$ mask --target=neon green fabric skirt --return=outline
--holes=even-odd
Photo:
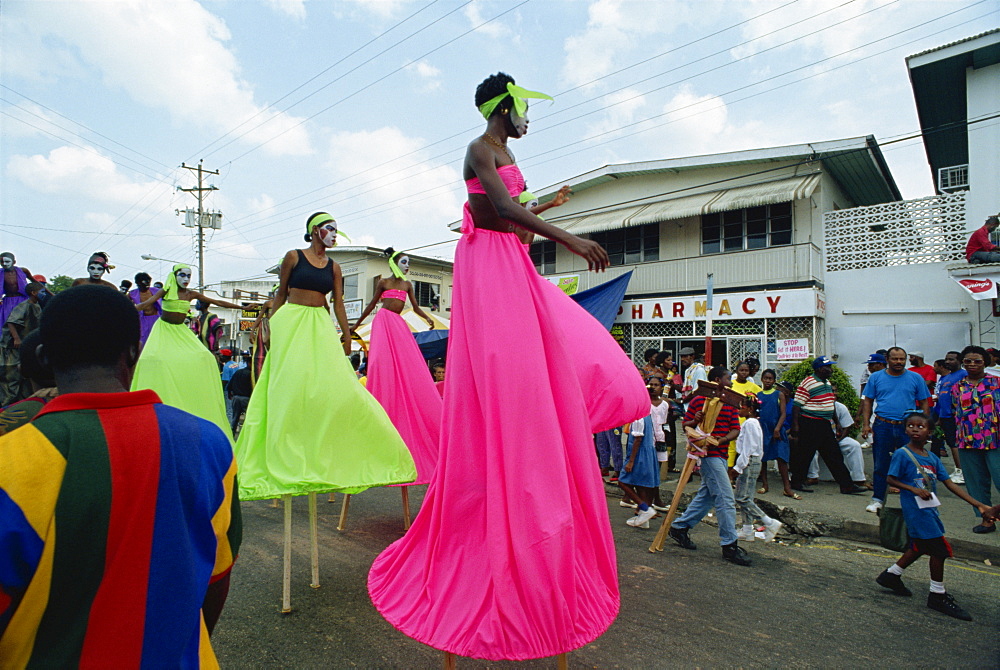
[[[371,487],[412,482],[416,479],[415,465],[409,451],[377,400],[359,383],[347,357],[343,356],[340,341],[326,309],[286,303],[270,318],[271,345],[251,398],[236,447],[240,500],[266,499],[288,494],[337,491],[357,493]]]
[[[226,412],[225,401],[218,364],[215,358],[189,327],[183,324],[171,324],[161,318],[157,320],[144,346],[135,368],[131,387],[132,391],[147,389],[154,390],[164,403],[181,409],[218,425],[232,441],[232,434]]]

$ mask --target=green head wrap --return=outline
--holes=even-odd
[[[521,193],[518,198],[519,203],[526,206],[533,201],[537,202],[538,198],[531,192],[526,190]],[[541,215],[535,215],[539,218],[544,219]]]
[[[306,234],[310,235],[315,228],[329,222],[336,224],[336,220],[329,213],[320,213],[320,214],[308,221],[307,222],[307,229]],[[337,235],[343,237],[350,242],[351,240],[349,236],[338,228]]]
[[[500,102],[509,96],[513,99],[513,107],[518,116],[524,117],[527,110],[527,104],[526,99],[545,99],[553,101],[552,97],[546,94],[525,89],[512,83],[507,83],[507,91],[491,99],[479,106],[479,110],[486,119],[489,119]]]
[[[396,263],[396,259],[406,254],[400,251],[390,251],[388,262],[392,273],[395,278],[405,280],[405,275]]]
[[[189,265],[180,263],[174,265],[168,278],[164,286],[164,300],[177,300],[179,288],[176,279],[176,273],[182,269],[191,269]]]

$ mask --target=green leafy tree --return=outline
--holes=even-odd
[[[58,293],[72,286],[73,278],[65,275],[57,275],[49,280],[47,284],[48,291],[53,294]]]
[[[837,366],[835,364],[832,368],[833,373],[829,381],[833,385],[837,400],[847,407],[852,417],[857,416],[860,408],[860,399],[853,386],[852,382],[846,373]],[[805,360],[791,367],[781,376],[781,381],[789,381],[795,388],[808,376],[813,372],[811,360]],[[857,433],[857,428],[852,433]]]

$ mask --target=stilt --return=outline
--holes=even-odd
[[[272,499],[271,502],[270,507],[273,508],[280,508],[279,499],[275,498],[277,499]]]
[[[291,567],[291,534],[292,512],[292,499],[291,495],[283,495],[284,507],[284,537],[283,570],[282,604],[281,613],[285,614],[291,612],[290,595]]]
[[[402,494],[403,516],[403,526],[404,530],[408,530],[411,524],[411,519],[408,494],[408,486],[402,486],[401,489]]]
[[[331,503],[335,502],[335,492],[329,492],[328,502]]]
[[[690,478],[697,460],[689,456],[685,460],[685,464],[679,479],[667,514],[649,549],[651,553],[662,551],[666,536],[670,526],[677,514],[678,507],[683,490]]]
[[[310,531],[311,553],[311,575],[312,579],[310,586],[315,589],[320,587],[319,576],[318,545],[317,518],[317,502],[315,493],[309,493],[309,509]]]
[[[351,496],[350,494],[345,494],[344,497],[341,511],[337,528],[338,531],[343,531],[346,526],[346,522]]]
[[[557,670],[568,670],[568,662],[567,653],[562,653],[557,656]]]
[[[444,670],[455,670],[457,667],[456,660],[456,656],[450,652],[445,651],[444,654],[444,665],[443,663]]]

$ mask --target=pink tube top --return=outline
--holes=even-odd
[[[498,167],[497,171],[512,198],[521,194],[525,189],[525,180],[516,163]],[[468,202],[466,202],[463,211],[463,219],[461,227],[461,234],[471,234],[475,228]],[[486,194],[479,179],[475,177],[466,181],[467,190],[468,194]]]
[[[407,292],[400,289],[388,289],[383,291],[381,295],[381,299],[396,299],[401,300],[405,302],[408,296]]]

